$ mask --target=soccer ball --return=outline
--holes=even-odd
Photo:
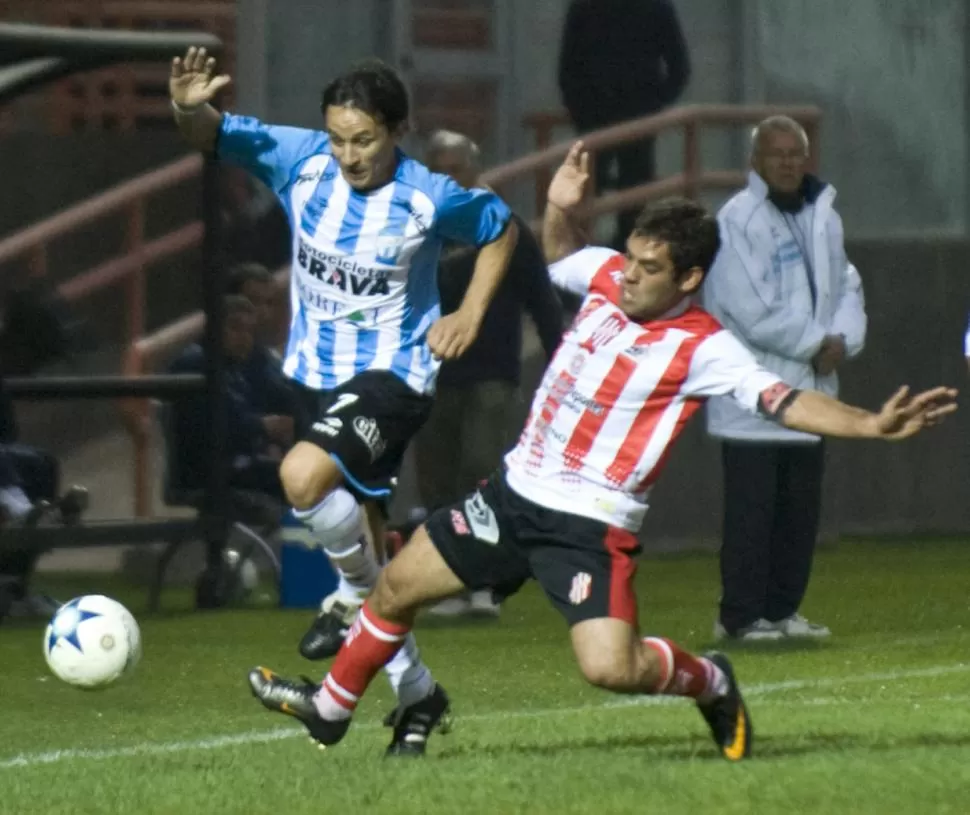
[[[137,622],[128,610],[116,601],[102,595],[88,595],[73,599],[59,608],[46,629],[43,642],[44,655],[51,670],[58,678],[73,686],[86,689],[101,688],[113,683],[134,668],[141,656],[141,636]]]

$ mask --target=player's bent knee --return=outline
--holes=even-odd
[[[615,692],[634,692],[641,686],[637,679],[636,651],[634,647],[635,637],[629,625],[619,620],[600,618],[578,623],[571,628],[571,639],[579,668],[585,679],[594,686]]]
[[[341,483],[342,475],[332,458],[324,451],[314,445],[304,442],[298,442],[284,458],[280,466],[280,477],[288,502],[297,510],[308,510],[315,506],[332,490]]]
[[[629,690],[631,684],[629,671],[625,665],[616,664],[604,656],[589,657],[580,660],[580,669],[587,682],[595,687],[611,691],[620,692]]]

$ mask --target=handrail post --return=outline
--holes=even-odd
[[[29,274],[31,278],[42,278],[46,277],[48,269],[47,261],[48,257],[46,243],[41,242],[35,245],[30,253],[29,264]]]
[[[145,226],[145,198],[140,196],[131,202],[128,214],[125,243],[125,253],[136,258],[136,266],[128,276],[126,283],[127,341],[132,345],[145,333],[145,305],[146,291],[143,253]]]
[[[151,434],[151,411],[149,399],[130,398],[121,401],[120,406],[133,446],[133,458],[132,481],[134,488],[134,513],[136,517],[145,517],[152,514],[150,450]],[[126,352],[123,364],[123,371],[126,376],[138,376],[145,373],[145,360],[137,342],[132,342]]]
[[[541,168],[535,172],[534,179],[534,201],[535,213],[537,217],[541,217],[545,209],[546,196],[551,179],[551,175],[547,168]]]
[[[128,213],[125,247],[127,254],[136,258],[136,264],[126,279],[127,341],[137,354],[136,342],[145,334],[145,314],[146,286],[143,253],[145,230],[145,197],[139,196],[132,201]],[[147,399],[132,400],[131,409],[131,423],[134,446],[134,468],[135,514],[138,518],[151,515],[150,468],[150,405]],[[137,355],[133,361],[142,369],[142,359]]]
[[[684,124],[684,160],[685,198],[696,199],[699,193],[700,159],[698,132],[698,124],[696,120],[690,120]]]

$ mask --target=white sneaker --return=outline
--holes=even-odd
[[[471,603],[467,596],[462,595],[448,598],[429,608],[428,612],[436,616],[449,617],[454,617],[461,616],[469,612],[471,607]]]
[[[775,641],[782,639],[784,635],[778,625],[761,618],[748,626],[739,630],[734,636],[730,635],[718,619],[714,624],[714,638],[718,641],[727,639],[746,642]]]
[[[799,613],[795,613],[789,617],[772,624],[786,637],[791,638],[818,639],[824,639],[831,636],[831,630],[826,626],[811,622]]]
[[[490,616],[495,617],[499,616],[501,609],[500,604],[496,603],[491,590],[473,591],[470,596],[468,613],[480,616]]]

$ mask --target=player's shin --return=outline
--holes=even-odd
[[[336,657],[331,670],[322,683],[320,691],[314,697],[315,706],[322,717],[329,720],[347,719],[351,716],[359,700],[379,670],[401,651],[409,632],[409,627],[383,620],[373,612],[368,601],[363,607]]]
[[[720,668],[707,658],[696,656],[680,648],[677,644],[666,638],[649,637],[642,640],[640,644],[646,682],[645,693],[685,696],[692,698],[703,704],[724,695],[729,689],[728,679]]]
[[[347,490],[337,487],[316,506],[309,510],[294,513],[313,533],[339,573],[338,599],[355,607],[359,605],[374,586],[379,572],[379,566],[372,548],[368,543],[364,529],[364,516],[358,503]]]

